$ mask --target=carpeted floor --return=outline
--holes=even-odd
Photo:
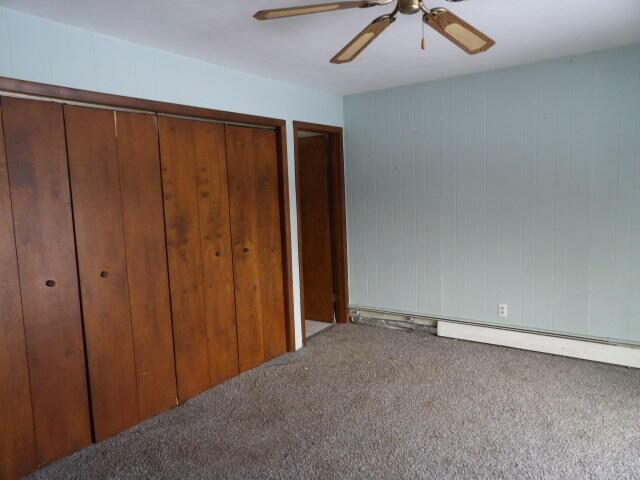
[[[312,338],[305,350],[282,357],[207,392],[181,406],[101,444],[93,446],[36,473],[32,478],[71,479],[199,478],[339,479],[489,478],[640,479],[640,371],[553,356],[358,325],[338,325]]]

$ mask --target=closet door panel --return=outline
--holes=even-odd
[[[49,463],[91,443],[91,436],[84,352],[68,173],[62,106],[54,103],[11,98],[2,98],[5,138],[19,267],[36,443],[39,463]]]
[[[284,286],[278,188],[277,147],[275,132],[263,129],[227,126],[227,154],[231,224],[235,279],[239,358],[241,371],[252,368],[263,362],[282,354],[286,351]]]
[[[156,117],[151,115],[117,112],[117,136],[119,171],[122,197],[127,266],[140,413],[141,419],[148,418],[176,405],[177,398],[165,239],[164,222],[162,206],[162,186]]]
[[[208,340],[204,304],[202,254],[199,221],[196,160],[194,149],[194,134],[192,122],[170,117],[159,116],[159,122],[166,229],[170,280],[178,393],[179,400],[182,402],[210,388]]]
[[[113,111],[71,106],[64,106],[65,118],[79,266],[94,424],[96,440],[100,441],[134,425],[139,419],[137,388],[131,322],[120,188],[115,131],[115,115]]]
[[[15,243],[8,174],[5,155],[4,137],[2,127],[2,113],[0,105],[0,313],[0,460],[0,478],[18,478],[36,468],[37,462],[25,339]]]
[[[233,268],[229,211],[225,139],[225,126],[204,122],[193,122],[198,180],[201,245],[202,249],[205,308],[209,346],[210,377],[213,386],[239,374],[234,290]]]

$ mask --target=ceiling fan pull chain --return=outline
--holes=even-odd
[[[426,46],[425,33],[425,28],[424,23],[425,22],[421,21],[422,29],[422,33],[421,48],[422,50],[426,50],[427,44]]]

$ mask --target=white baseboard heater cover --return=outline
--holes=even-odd
[[[480,326],[442,321],[437,322],[437,336],[458,339],[515,348],[600,362],[636,368],[640,368],[640,348],[638,348],[559,337]]]

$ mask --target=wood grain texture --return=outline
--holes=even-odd
[[[194,131],[190,121],[169,117],[159,116],[160,144],[164,193],[165,221],[169,264],[178,393],[179,401],[183,402],[209,388],[211,384],[209,369],[209,353],[204,300],[202,254],[199,221],[196,156],[194,150]]]
[[[11,202],[2,123],[2,111],[0,105],[0,313],[0,460],[0,479],[12,479],[21,477],[36,468],[37,460],[34,429],[22,308]]]
[[[285,126],[277,126],[275,130],[277,152],[277,156],[279,187],[279,202],[281,222],[280,226],[282,243],[282,262],[285,290],[284,288],[285,302],[285,317],[286,315],[285,327],[287,351],[293,353],[296,349],[296,332],[294,306],[293,267],[291,218],[290,213],[287,140],[287,132]],[[304,332],[304,321],[302,323]]]
[[[2,98],[7,158],[10,178],[17,252],[23,303],[23,310],[38,459],[39,464],[49,463],[91,443],[91,434],[77,271],[62,106],[52,103],[11,98]],[[46,281],[56,282],[54,286],[46,287]]]
[[[274,128],[277,136],[277,145],[280,213],[282,221],[283,263],[286,289],[285,294],[287,322],[286,320],[287,346],[289,351],[295,351],[295,329],[292,246],[289,201],[287,159],[287,139],[286,122],[282,119],[263,117],[162,102],[94,92],[3,77],[0,77],[0,90],[33,95],[39,95],[58,99],[107,105],[120,108],[129,108],[170,115],[179,115],[226,122],[242,123],[265,126]]]
[[[225,138],[225,126],[204,122],[190,122],[194,133],[194,150],[196,158],[200,229],[203,273],[205,309],[209,347],[209,367],[212,386],[239,374],[232,252],[227,177]]]
[[[11,92],[49,97],[93,104],[105,105],[120,108],[126,108],[175,115],[194,117],[219,121],[285,128],[285,120],[239,113],[150,100],[83,90],[22,80],[0,76],[0,90]]]
[[[98,442],[134,425],[139,419],[138,397],[129,296],[115,127],[115,115],[113,111],[81,107],[64,106],[77,247],[91,392],[94,432]]]
[[[157,414],[176,405],[177,397],[166,247],[162,201],[162,183],[158,141],[157,118],[152,115],[116,112],[116,121],[119,174],[121,190],[128,278],[140,414],[141,420]]]
[[[302,257],[304,276],[303,282],[305,319],[334,323],[334,267],[331,213],[329,166],[329,138],[325,135],[298,138],[300,176],[299,174],[301,196],[300,200],[301,216],[300,234],[302,238]]]
[[[330,135],[332,156],[330,173],[331,177],[331,187],[334,231],[335,278],[334,282],[337,296],[336,303],[336,322],[341,323],[350,323],[349,306],[348,252],[347,243],[346,196],[345,187],[345,164],[343,147],[344,143],[342,128],[334,127],[335,131]]]
[[[286,350],[284,287],[278,178],[276,133],[269,130],[227,126],[227,159],[229,183],[230,210],[236,296],[236,312],[238,331],[238,343],[240,370],[245,371],[281,354]]]

